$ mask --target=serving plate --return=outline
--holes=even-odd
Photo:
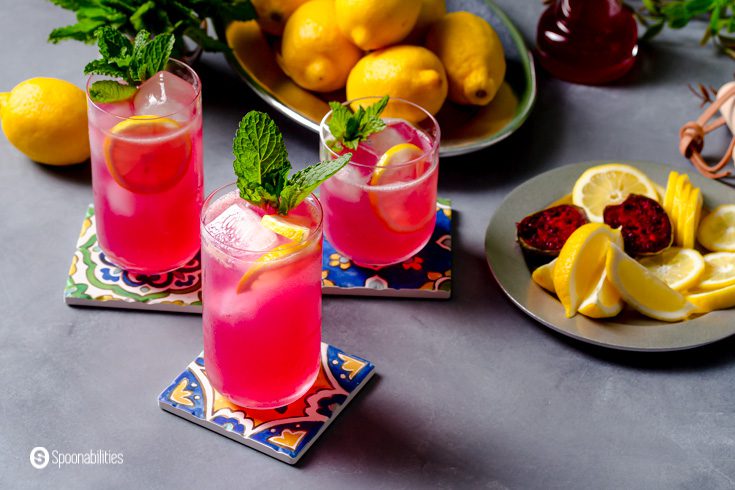
[[[528,117],[536,98],[536,78],[533,58],[518,30],[498,6],[489,0],[447,0],[447,11],[469,11],[487,20],[497,32],[504,47],[507,65],[506,79],[494,100],[487,106],[481,108],[461,106],[447,101],[437,115],[442,131],[440,156],[450,156],[468,153],[495,144],[513,133]],[[264,100],[273,107],[306,128],[318,133],[319,123],[329,109],[327,102],[332,100],[345,101],[345,90],[327,94],[318,94],[301,88],[285,75],[276,62],[274,40],[267,40],[261,33],[254,21],[232,23],[224,29],[220,25],[218,35],[226,39],[235,56],[228,56],[229,62],[246,83]]]
[[[515,224],[524,217],[545,207],[559,198],[566,192],[570,192],[575,181],[587,168],[612,161],[597,161],[564,166],[541,174],[520,185],[506,197],[493,216],[487,229],[485,244],[487,261],[495,278],[505,293],[522,311],[542,324],[556,331],[584,342],[616,349],[638,351],[670,351],[688,349],[708,344],[735,334],[735,310],[716,311],[677,323],[667,323],[647,318],[627,308],[617,317],[604,320],[591,319],[579,314],[572,318],[566,318],[563,307],[557,299],[532,281],[531,272],[515,239]],[[705,208],[711,209],[721,204],[735,202],[735,191],[726,185],[705,178],[697,174],[687,172],[693,184],[703,190]],[[646,162],[626,162],[642,170],[658,185],[665,186],[668,174],[674,168],[662,164]]]

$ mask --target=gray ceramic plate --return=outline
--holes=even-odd
[[[507,64],[506,80],[495,99],[487,106],[482,108],[466,107],[446,102],[437,116],[442,130],[440,154],[444,156],[464,154],[490,146],[509,136],[526,120],[536,99],[536,77],[533,59],[520,33],[498,6],[489,0],[447,0],[447,11],[469,11],[487,20],[497,32],[504,46]],[[251,88],[270,105],[303,126],[317,132],[321,119],[328,110],[327,101],[334,100],[345,101],[344,91],[327,94],[317,94],[298,87],[286,76],[275,61],[275,48],[261,34],[253,22],[247,23],[237,22],[229,25],[226,30],[218,25],[218,34],[221,39],[226,38],[235,55],[228,57],[231,65]]]
[[[709,344],[735,334],[735,310],[717,311],[678,323],[667,323],[649,319],[627,309],[619,316],[609,320],[596,320],[577,315],[570,319],[565,317],[562,307],[556,298],[534,283],[521,251],[515,240],[515,223],[525,216],[541,209],[571,191],[574,182],[586,168],[608,162],[591,162],[565,166],[544,173],[522,184],[507,196],[494,215],[487,229],[485,246],[487,259],[493,274],[505,293],[521,310],[547,327],[584,342],[616,349],[640,351],[666,351],[681,350]],[[703,190],[705,207],[710,209],[721,204],[735,202],[735,191],[729,187],[689,172],[692,183]],[[661,186],[665,186],[668,174],[672,167],[661,164],[641,162],[626,162],[640,169]]]

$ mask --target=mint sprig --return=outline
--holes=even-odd
[[[106,103],[126,100],[135,94],[138,85],[165,68],[174,46],[174,36],[170,34],[161,34],[152,38],[146,30],[140,30],[132,42],[125,35],[110,27],[103,27],[96,32],[97,40],[101,59],[94,60],[85,66],[84,73],[116,77],[124,80],[125,84],[113,80],[96,81],[90,87],[90,96],[94,102]]]
[[[260,207],[269,207],[284,215],[303,201],[324,181],[336,173],[348,163],[351,157],[349,153],[332,160],[324,161],[307,167],[287,177],[292,168],[281,133],[273,120],[267,114],[256,111],[249,111],[241,120],[233,142],[233,152],[235,159],[233,166],[237,179],[237,185],[242,198]]]
[[[356,150],[360,142],[365,141],[372,134],[379,132],[385,128],[385,124],[380,115],[387,105],[390,98],[386,95],[377,102],[366,108],[360,107],[354,113],[346,106],[337,102],[329,102],[329,105],[332,110],[332,116],[328,124],[329,130],[334,138],[337,149],[340,150],[344,147]]]

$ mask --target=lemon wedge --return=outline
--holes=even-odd
[[[697,235],[698,241],[708,250],[720,252],[735,252],[735,204],[725,204],[717,207],[701,221]]]
[[[309,227],[298,224],[282,216],[276,215],[264,215],[261,219],[261,225],[270,230],[295,242],[300,242],[306,240],[310,233]]]
[[[679,246],[683,246],[683,239],[686,216],[688,209],[689,199],[692,188],[689,182],[689,178],[686,174],[682,174],[681,179],[682,181],[681,186],[674,199],[674,218],[670,218],[676,222],[674,229],[674,243]]]
[[[532,272],[532,280],[537,284],[550,292],[555,293],[555,290],[553,280],[553,271],[557,260],[555,257],[552,261],[538,267]]]
[[[605,267],[608,246],[611,241],[621,243],[620,232],[600,223],[588,223],[575,230],[567,240],[562,248],[553,268],[553,283],[556,293],[565,309],[566,316],[571,317],[575,315],[582,301],[592,293]]]
[[[696,286],[697,290],[702,291],[708,291],[723,288],[735,284],[735,253],[729,252],[716,252],[714,253],[706,254],[703,258],[705,265],[704,273],[701,277],[700,281]]]
[[[671,288],[648,269],[629,256],[616,244],[610,244],[607,253],[606,267],[607,277],[628,304],[644,315],[659,320],[673,322],[685,319],[693,312],[694,306],[679,292]]]
[[[715,310],[732,308],[735,304],[735,284],[719,289],[691,294],[687,296],[688,302],[694,305],[696,313],[707,313]]]
[[[624,306],[622,299],[616,288],[611,284],[607,278],[604,270],[597,284],[592,292],[579,306],[578,312],[588,317],[595,318],[610,318],[615,316],[620,313]]]
[[[643,172],[629,165],[615,163],[617,164],[606,164],[588,168],[575,182],[572,193],[573,204],[584,208],[591,221],[602,222],[604,208],[608,205],[621,203],[631,193],[640,194],[655,200],[659,202],[659,197],[654,184]]]
[[[657,255],[645,257],[639,260],[642,265],[671,288],[678,291],[686,290],[696,285],[704,273],[705,269],[705,261],[699,252],[695,250],[684,248],[672,247]]]

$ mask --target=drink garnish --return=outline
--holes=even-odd
[[[356,151],[360,142],[367,140],[370,135],[379,132],[385,128],[385,122],[379,117],[388,103],[389,99],[387,95],[365,109],[361,105],[355,113],[345,105],[333,101],[328,103],[332,111],[332,116],[328,124],[329,130],[335,139],[333,143],[335,150],[340,151],[345,147]]]
[[[245,115],[240,123],[233,142],[233,152],[235,159],[233,165],[241,197],[252,204],[274,210],[279,214],[284,215],[297,206],[313,192],[320,184],[344,167],[350,160],[351,152],[332,160],[323,161],[305,168],[288,176],[292,168],[281,133],[273,120],[266,113],[251,111]]]
[[[117,30],[110,27],[102,27],[96,33],[98,47],[102,58],[94,60],[87,64],[84,69],[84,74],[95,74],[120,78],[126,83],[113,80],[102,80],[94,82],[89,88],[90,97],[94,102],[105,103],[117,102],[129,99],[136,93],[138,85],[165,68],[174,46],[174,36],[168,33],[158,35],[152,38],[147,30],[139,30],[133,42]]]

